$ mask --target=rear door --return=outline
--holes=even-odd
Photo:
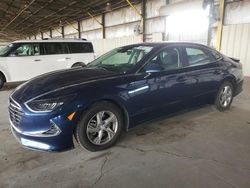
[[[70,54],[68,56],[69,58],[68,63],[68,67],[72,67],[75,63],[82,63],[87,64],[92,61],[93,61],[95,57],[92,43],[91,42],[87,42],[77,41],[75,42],[69,42],[67,43],[69,47]]]
[[[200,104],[212,102],[215,95],[219,88],[222,77],[223,72],[222,67],[220,62],[221,58],[219,54],[216,54],[216,52],[199,46],[193,45],[188,45],[183,48],[184,55],[185,59],[185,68],[186,75],[191,84],[192,100],[190,100],[191,104],[199,103]]]

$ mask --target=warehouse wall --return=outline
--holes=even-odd
[[[223,27],[222,38],[221,52],[228,56],[233,57],[240,59],[243,65],[243,67],[244,75],[249,76],[250,76],[250,18],[249,14],[250,6],[250,1],[246,1],[232,3],[227,5],[226,7],[225,14],[225,22]]]
[[[128,6],[105,14],[105,27],[106,39],[102,39],[102,27],[95,19],[91,18],[84,20],[80,21],[81,33],[81,37],[93,41],[94,47],[96,50],[96,54],[99,55],[113,48],[128,44],[142,42],[142,35],[136,35],[134,32],[135,27],[140,24],[140,16],[138,16],[132,7]],[[166,4],[166,0],[147,0],[146,5],[146,34],[146,41],[162,41],[163,39],[166,26],[165,25],[165,17],[159,15],[159,11],[160,7]],[[64,24],[64,38],[78,38],[78,26],[77,22],[73,23]],[[60,27],[52,29],[52,38],[61,38],[62,36]],[[42,37],[41,33],[39,33],[34,36],[30,36],[29,39],[41,39]],[[47,32],[43,32],[43,38],[50,38],[50,31],[45,31]],[[101,15],[95,17],[100,23],[102,19]],[[139,4],[135,6],[140,12],[141,6],[143,5]]]

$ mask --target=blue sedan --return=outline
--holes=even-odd
[[[31,149],[47,151],[63,151],[74,147],[73,141],[74,137],[82,147],[92,151],[104,150],[115,144],[123,130],[128,130],[141,123],[163,116],[175,113],[201,104],[214,104],[219,111],[228,110],[234,97],[242,91],[243,77],[241,63],[236,59],[227,57],[214,50],[203,45],[191,43],[141,43],[117,48],[96,59],[85,67],[76,68],[48,73],[32,79],[18,87],[11,95],[9,99],[9,110],[12,133],[23,146]]]

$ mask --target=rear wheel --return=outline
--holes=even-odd
[[[76,62],[78,63],[73,64],[71,68],[81,68],[86,67],[86,64],[85,64],[81,62]]]
[[[215,104],[216,108],[220,111],[223,111],[229,109],[231,104],[233,100],[233,87],[231,83],[227,81],[225,82],[224,82],[220,88],[216,98]]]
[[[1,73],[0,75],[0,90],[4,85],[5,79],[3,75]]]
[[[102,102],[94,105],[85,113],[80,121],[77,126],[75,134],[77,140],[80,145],[88,150],[93,151],[98,151],[106,149],[114,145],[118,139],[122,131],[123,123],[123,118],[121,110],[115,105],[111,103],[107,102]]]

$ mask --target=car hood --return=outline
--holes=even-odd
[[[100,69],[77,68],[75,69],[69,69],[45,74],[37,77],[23,84],[16,89],[13,93],[11,97],[17,102],[20,103],[26,102],[26,101],[42,95],[45,94],[52,92],[56,90],[60,90],[66,88],[75,86],[81,84],[87,83],[91,81],[96,81],[100,79],[103,79],[114,75],[118,73],[116,73]]]

